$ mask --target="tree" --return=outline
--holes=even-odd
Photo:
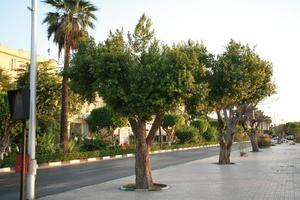
[[[62,98],[61,101],[61,136],[60,134],[61,143],[65,152],[67,151],[68,147],[68,79],[66,74],[67,68],[68,70],[71,54],[71,50],[76,50],[77,48],[78,41],[87,38],[87,28],[94,28],[93,20],[96,20],[94,13],[98,9],[87,0],[45,0],[44,2],[52,6],[57,12],[48,12],[43,22],[48,25],[48,40],[53,36],[53,42],[58,44],[59,56],[61,53],[62,49],[64,49],[64,63],[62,84],[61,93]]]
[[[60,82],[61,78],[54,66],[53,67],[49,61],[38,63],[37,86],[36,90],[37,96],[36,94],[37,107],[36,112],[37,110],[37,134],[45,134],[49,132],[54,132],[58,126],[57,121],[59,120],[59,116],[60,104],[59,106],[60,98],[60,88],[61,90]],[[30,81],[30,71],[26,70],[21,72],[17,80],[17,88],[24,88],[29,89]]]
[[[294,135],[294,137],[298,143],[299,141],[300,143],[300,122],[289,122],[285,124],[285,131],[287,135],[292,135],[290,134]],[[275,127],[276,129],[275,130],[278,128],[276,127]]]
[[[113,111],[110,107],[106,106],[105,107],[97,108],[93,110],[87,119],[89,126],[93,132],[97,132],[101,130],[102,129],[107,129],[110,135],[112,135],[114,130],[117,128],[125,126],[127,126],[128,122],[126,118],[121,116],[121,115]]]
[[[249,137],[251,142],[252,150],[254,152],[259,152],[259,149],[257,139],[257,135],[258,129],[261,124],[262,123],[266,122],[269,123],[271,122],[271,118],[268,116],[264,115],[263,111],[259,110],[253,105],[248,105],[243,108],[244,110],[245,108],[244,115],[241,117],[240,122],[241,126],[242,126]]]
[[[169,142],[170,145],[174,140],[175,132],[176,128],[177,128],[184,125],[185,123],[185,118],[181,115],[169,113],[170,114],[166,114],[163,119],[162,123],[161,127],[162,125],[163,130],[167,133]]]
[[[6,72],[4,69],[0,68],[0,91],[6,91],[13,88],[14,86],[14,85],[11,78]]]
[[[115,33],[110,32],[108,39],[104,42],[97,45],[91,40],[80,45],[78,51],[74,56],[72,68],[70,70],[71,85],[74,90],[86,98],[92,98],[97,94],[101,95],[106,104],[112,108],[115,112],[127,117],[136,138],[136,153],[135,160],[136,188],[141,189],[150,189],[153,185],[150,162],[150,156],[149,152],[157,131],[164,117],[165,113],[171,111],[179,105],[186,98],[191,95],[191,91],[198,86],[194,81],[193,69],[203,70],[204,66],[197,56],[202,52],[197,51],[199,44],[188,44],[184,43],[170,47],[160,44],[154,37],[154,32],[151,27],[151,21],[144,13],[140,18],[133,34],[128,33],[128,42],[125,41],[123,31],[118,29]],[[146,131],[146,121],[152,121],[152,125],[148,133]]]
[[[10,146],[13,136],[14,138],[14,134],[12,130],[15,125],[15,123],[10,119],[10,115],[8,106],[7,95],[6,91],[10,90],[14,88],[14,84],[12,81],[11,77],[1,68],[0,69],[0,159],[3,159],[3,154],[8,150],[6,149]]]
[[[37,134],[42,135],[42,134],[55,133],[55,135],[58,130],[59,112],[61,108],[60,102],[61,100],[60,92],[61,90],[61,86],[60,82],[62,77],[57,71],[57,69],[48,61],[38,63],[37,84],[36,92],[37,106],[36,110],[37,112]],[[78,111],[81,107],[82,100],[76,95],[71,91],[69,94],[69,103],[68,105],[70,113],[74,113]],[[30,80],[30,76],[29,65],[26,70],[21,72],[17,80],[17,87],[29,89]]]
[[[272,64],[267,61],[262,60],[248,45],[243,45],[233,40],[231,40],[227,46],[225,52],[217,57],[217,59],[211,70],[210,85],[210,91],[209,96],[210,106],[214,107],[218,117],[219,127],[219,141],[220,145],[219,164],[230,164],[230,155],[236,126],[239,122],[244,113],[245,110],[239,108],[243,105],[255,104],[274,93],[274,85],[271,80],[272,72]]]
[[[10,118],[10,115],[8,105],[8,100],[7,93],[2,91],[0,91],[0,159],[3,159],[3,154],[8,150],[6,149],[10,146],[13,136],[14,138],[14,134],[12,130],[15,125],[15,121],[14,123]]]

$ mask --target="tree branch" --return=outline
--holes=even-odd
[[[152,145],[153,141],[154,141],[155,135],[159,127],[160,126],[164,116],[164,113],[161,113],[157,114],[152,125],[150,130],[146,139],[147,145],[150,145],[148,146]]]

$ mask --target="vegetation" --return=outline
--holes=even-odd
[[[162,125],[161,125],[163,129],[167,134],[169,140],[169,144],[173,143],[174,142],[174,138],[176,129],[184,125],[185,123],[185,119],[182,115],[176,114],[166,114],[163,119],[162,121]]]
[[[209,104],[216,112],[218,117],[219,131],[220,134],[219,139],[220,145],[219,164],[230,164],[230,154],[236,127],[245,113],[243,106],[253,104],[255,105],[266,97],[270,95],[274,92],[274,86],[271,80],[272,72],[272,65],[267,61],[262,60],[254,51],[255,50],[246,45],[233,41],[232,39],[227,46],[224,53],[218,56],[216,61],[211,70],[209,81],[210,92],[208,98]]]
[[[15,84],[13,83],[11,78],[4,70],[0,68],[0,159],[1,161],[4,157],[4,153],[8,153],[8,149],[11,145],[12,142],[17,134],[17,131],[13,129],[16,125],[16,123],[11,120],[8,105],[7,92],[5,91],[13,89]]]
[[[87,29],[90,28],[94,29],[93,20],[96,20],[94,13],[98,9],[87,0],[45,0],[44,2],[48,4],[54,8],[57,12],[48,12],[43,22],[48,25],[48,40],[53,36],[53,42],[58,45],[58,51],[60,56],[62,49],[64,49],[64,66],[62,75],[63,75],[62,81],[61,94],[62,99],[61,100],[61,133],[60,137],[61,143],[65,152],[67,151],[68,147],[68,97],[69,91],[68,84],[68,80],[66,72],[69,67],[70,60],[71,56],[71,50],[76,50],[78,42],[88,37]]]
[[[179,143],[182,144],[191,143],[195,143],[199,142],[200,138],[199,136],[199,132],[195,127],[191,126],[185,126],[176,130],[176,136],[179,140]]]
[[[294,137],[297,143],[298,142],[299,144],[300,140],[300,122],[289,122],[285,124],[285,131],[287,135],[294,135]]]
[[[272,145],[271,143],[271,139],[269,135],[267,134],[260,133],[256,135],[258,135],[258,147],[261,148],[267,148],[271,146]]]
[[[109,134],[113,134],[113,132],[116,128],[120,128],[128,125],[128,120],[124,117],[123,117],[119,114],[113,111],[110,107],[106,106],[105,107],[97,108],[93,110],[87,119],[89,126],[92,132],[98,132],[103,129],[104,129],[108,130]]]
[[[151,27],[151,21],[146,15],[142,15],[138,22],[133,33],[128,35],[128,42],[126,42],[122,30],[116,30],[116,32],[110,32],[108,39],[104,42],[96,45],[94,41],[90,40],[86,43],[80,45],[78,51],[74,57],[72,69],[70,67],[70,74],[72,89],[88,99],[94,98],[97,94],[101,94],[105,102],[116,112],[127,117],[136,138],[136,187],[142,189],[148,189],[152,187],[153,183],[150,167],[149,151],[155,139],[155,134],[158,130],[162,122],[165,113],[172,111],[195,91],[204,87],[201,82],[195,81],[198,77],[194,76],[195,72],[199,76],[205,72],[204,65],[201,60],[201,55],[207,52],[202,44],[191,42],[183,43],[170,47],[160,44],[154,37],[154,32]],[[146,132],[146,121],[154,120],[148,134]]]
[[[217,139],[218,133],[217,129],[215,127],[209,126],[207,130],[204,132],[202,136],[205,141],[215,141]]]

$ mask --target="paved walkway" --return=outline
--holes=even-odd
[[[232,161],[237,163],[233,165],[223,166],[212,164],[218,160],[216,156],[166,168],[153,171],[153,177],[156,182],[168,184],[170,187],[167,191],[153,192],[129,192],[120,191],[117,187],[134,181],[134,176],[124,178],[78,189],[55,195],[47,196],[40,200],[93,200],[97,199],[102,200],[195,200],[300,200],[300,144],[295,145],[281,144],[257,153],[248,152],[248,157],[240,157],[237,151],[232,153]]]

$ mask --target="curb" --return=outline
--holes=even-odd
[[[134,157],[134,154],[130,154],[118,155],[112,156],[96,157],[84,159],[80,159],[67,161],[61,161],[44,163],[38,164],[38,168],[42,169],[43,168],[48,168],[55,167],[72,165],[86,163],[90,162],[94,162],[104,160],[121,159],[125,158]],[[219,144],[216,144],[212,145],[206,145],[190,147],[182,148],[171,149],[163,150],[157,150],[149,153],[152,154],[156,154],[172,152],[178,151],[182,151],[198,149],[209,147],[214,147],[219,146]],[[15,172],[15,167],[7,167],[3,168],[0,168],[0,174],[3,173]]]

